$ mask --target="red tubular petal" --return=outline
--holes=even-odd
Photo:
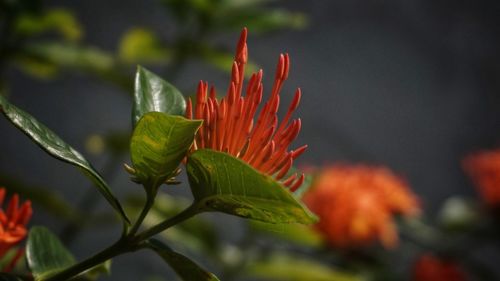
[[[17,217],[19,201],[19,197],[18,194],[14,194],[11,198],[8,205],[6,213],[7,217],[11,220],[16,217]]]
[[[6,192],[5,188],[0,188],[0,208],[3,204],[3,202],[5,198],[5,194]]]
[[[295,173],[293,174],[281,183],[284,185],[288,187],[289,186],[293,183],[297,176],[297,173]]]
[[[238,65],[236,61],[234,61],[232,67],[231,80],[234,84],[238,85],[240,82],[239,72]]]
[[[216,96],[216,92],[214,86],[211,86],[210,89],[210,98],[215,101],[217,101]]]
[[[300,102],[301,96],[301,89],[299,88],[297,88],[293,99],[291,105],[290,103],[289,112],[291,112],[295,111],[298,106]]]
[[[281,180],[287,173],[291,167],[293,163],[293,160],[291,156],[289,156],[288,158],[287,156],[287,161],[286,163],[280,171],[276,177],[276,180]]]
[[[305,175],[303,173],[300,177],[290,188],[291,191],[294,192],[302,185],[305,179]]]
[[[290,65],[290,61],[288,53],[286,53],[284,57],[284,68],[283,73],[281,77],[281,80],[286,80],[288,77]]]
[[[18,221],[19,224],[26,225],[30,219],[32,215],[32,210],[31,201],[27,200],[22,205],[20,209]]]
[[[297,159],[302,153],[303,155],[303,152],[305,152],[308,146],[306,145],[304,145],[302,146],[297,149],[293,151],[292,152],[292,157],[293,159]]]

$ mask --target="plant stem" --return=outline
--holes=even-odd
[[[153,200],[149,199],[143,211],[131,230],[128,235],[123,237],[114,244],[91,257],[68,268],[50,277],[41,280],[44,281],[58,281],[67,280],[82,273],[83,272],[116,256],[122,254],[140,249],[143,241],[173,226],[186,220],[199,213],[201,211],[195,203],[180,213],[169,219],[137,235],[133,232],[137,231],[142,222],[152,205]],[[147,205],[151,205],[148,208]]]
[[[141,212],[139,216],[136,221],[132,227],[129,232],[129,235],[134,235],[140,227],[142,223],[147,215],[152,206],[153,206],[154,202],[155,195],[150,195],[148,192],[147,194],[146,201],[144,207]]]
[[[180,213],[169,219],[137,235],[136,238],[139,242],[147,239],[169,228],[170,227],[180,223],[186,220],[199,213],[200,211],[196,203],[195,203]]]
[[[93,256],[62,271],[50,277],[43,279],[43,281],[58,281],[67,280],[75,276],[116,256],[127,252],[134,251],[136,247],[131,247],[127,240],[122,239],[107,248]]]

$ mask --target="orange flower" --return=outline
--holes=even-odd
[[[463,281],[467,280],[466,276],[462,269],[455,263],[451,261],[447,260],[443,260],[436,257],[430,254],[426,254],[419,257],[419,258],[415,263],[413,267],[413,280],[416,281]]]
[[[186,117],[190,119],[203,119],[204,123],[198,132],[192,150],[207,148],[228,153],[241,159],[265,174],[272,175],[293,191],[301,185],[305,176],[294,174],[285,178],[295,159],[304,152],[307,146],[305,145],[295,150],[288,151],[288,147],[297,136],[301,127],[301,119],[290,120],[291,116],[299,104],[301,93],[300,89],[296,90],[295,95],[283,120],[278,124],[277,114],[280,102],[280,93],[283,83],[287,79],[290,65],[288,54],[280,54],[273,87],[269,99],[264,105],[255,119],[258,108],[262,101],[263,91],[262,78],[263,74],[262,69],[252,75],[246,89],[246,95],[242,96],[245,66],[248,58],[246,41],[247,35],[247,30],[243,28],[236,50],[236,55],[233,63],[231,78],[226,96],[219,101],[216,96],[216,92],[213,86],[209,90],[207,82],[200,81],[197,90],[196,104],[193,109],[192,100],[189,98],[186,113]]]
[[[386,168],[360,165],[351,166],[341,165],[335,165],[323,169],[318,175],[311,188],[304,196],[304,201],[312,211],[318,215],[321,221],[314,227],[334,246],[341,247],[349,247],[362,246],[379,239],[386,248],[393,248],[399,243],[395,224],[392,215],[400,214],[409,216],[419,214],[418,201],[405,182]]]
[[[19,196],[14,193],[8,204],[5,212],[2,206],[6,193],[5,188],[0,188],[0,258],[4,256],[11,248],[15,246],[25,238],[27,234],[27,230],[26,226],[31,217],[32,213],[31,203],[29,200],[24,202],[20,207],[19,204]],[[18,253],[11,263],[13,265],[20,256],[18,251]],[[8,269],[11,266],[7,266]]]
[[[497,150],[484,151],[472,154],[466,157],[463,162],[464,169],[474,182],[484,202],[490,206],[496,206],[500,205],[500,149],[495,149]]]

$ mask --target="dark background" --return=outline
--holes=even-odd
[[[272,4],[309,15],[309,26],[301,31],[288,31],[259,36],[249,33],[249,56],[263,68],[266,76],[264,86],[270,89],[276,61],[280,52],[289,52],[292,62],[291,73],[283,93],[284,104],[288,104],[296,87],[303,89],[302,103],[296,114],[302,118],[303,129],[295,145],[308,144],[309,150],[298,163],[318,165],[339,161],[372,163],[386,165],[405,177],[415,192],[420,196],[427,215],[432,218],[445,198],[454,195],[476,196],[473,188],[461,170],[460,161],[467,153],[484,148],[494,148],[500,138],[500,5],[498,1],[283,1]],[[14,69],[9,69],[8,74],[12,102],[35,116],[77,149],[84,152],[84,139],[91,134],[130,128],[131,99],[116,87],[84,75],[62,75],[57,80],[41,81],[30,79]],[[132,26],[148,26],[167,37],[175,27],[156,1],[113,0],[109,1],[50,1],[50,5],[67,7],[74,10],[86,30],[85,41],[113,52],[122,34]],[[25,178],[28,183],[50,186],[71,202],[76,202],[88,186],[87,180],[74,168],[53,160],[4,120],[0,118],[0,171],[11,175]],[[112,280],[136,280],[139,273],[151,270],[159,275],[167,273],[160,260],[152,255],[135,254],[116,258]],[[182,90],[194,92],[198,79],[213,81],[220,89],[225,89],[229,76],[204,65],[190,63],[174,82]],[[117,229],[111,227],[99,233],[85,233],[70,247],[80,259],[107,245],[118,235]],[[125,173],[112,183],[113,189],[119,196],[139,187],[129,183]],[[33,224],[46,224],[56,231],[60,228],[60,223],[42,213],[36,213]],[[221,36],[216,39],[234,46],[238,37],[236,32],[230,36]],[[89,156],[99,169],[105,159]],[[216,220],[235,222],[227,216],[217,214]]]

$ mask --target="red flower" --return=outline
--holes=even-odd
[[[15,246],[25,238],[27,234],[27,230],[26,226],[30,219],[32,214],[31,202],[29,200],[24,202],[20,207],[19,204],[19,196],[16,194],[13,195],[8,204],[6,210],[3,209],[3,202],[5,198],[6,192],[4,188],[0,188],[0,258],[4,256],[9,250]],[[9,271],[8,268],[12,267],[20,256],[18,253],[9,266],[6,267],[5,271]]]
[[[386,248],[394,248],[398,242],[398,238],[393,216],[397,214],[409,215],[415,215],[419,213],[418,200],[410,190],[406,183],[386,168],[360,165],[355,166],[335,165],[323,169],[318,175],[311,188],[304,196],[304,201],[311,210],[319,216],[320,222],[314,227],[335,247],[351,247],[362,246],[379,239]]]
[[[264,105],[255,119],[258,108],[262,101],[263,91],[262,78],[263,74],[262,69],[252,75],[246,89],[246,95],[242,96],[245,66],[247,62],[247,30],[243,28],[237,47],[232,69],[231,79],[226,96],[220,100],[216,97],[215,87],[208,88],[208,82],[199,81],[196,102],[193,110],[191,99],[189,99],[185,117],[192,119],[203,119],[204,123],[196,135],[193,150],[207,148],[228,153],[243,160],[261,172],[272,175],[293,191],[301,185],[305,176],[294,174],[285,178],[295,159],[305,151],[306,145],[294,150],[289,151],[288,147],[297,136],[301,127],[301,119],[296,119],[289,122],[292,114],[298,106],[301,95],[300,89],[296,90],[293,100],[283,120],[279,124],[277,114],[280,102],[280,93],[283,83],[287,79],[290,65],[288,54],[280,55],[277,68],[273,87],[269,99]]]
[[[460,266],[452,261],[440,259],[430,254],[426,254],[419,257],[419,258],[415,263],[413,269],[413,280],[416,281],[463,281],[467,280],[466,275],[460,267]]]
[[[500,206],[500,149],[495,150],[485,151],[475,153],[468,156],[464,159],[463,164],[464,169],[474,182],[484,202],[490,206]]]

